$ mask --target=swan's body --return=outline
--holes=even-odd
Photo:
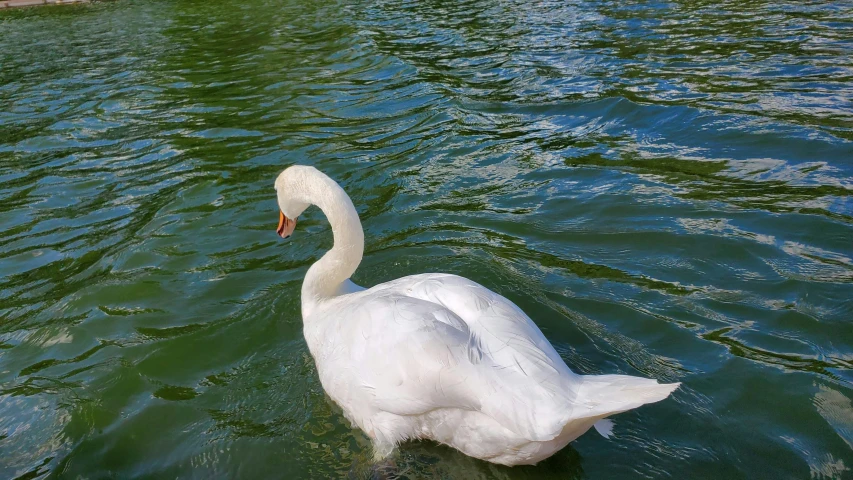
[[[287,220],[288,235],[294,229],[296,217],[310,204],[318,205],[330,220],[335,238],[335,247],[309,269],[302,288],[302,309],[305,337],[325,391],[343,410],[348,419],[371,437],[378,457],[387,456],[397,444],[408,439],[426,438],[447,444],[470,456],[505,465],[530,464],[542,461],[594,426],[605,437],[610,433],[610,422],[605,417],[666,398],[679,384],[658,384],[655,380],[619,375],[585,376],[574,374],[527,315],[505,298],[463,277],[444,274],[427,274],[405,277],[364,290],[348,280],[362,259],[363,231],[351,201],[336,183],[312,167],[294,166],[284,171],[276,181],[282,217]]]

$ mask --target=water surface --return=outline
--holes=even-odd
[[[277,239],[273,179],[287,164],[313,164],[340,182],[358,207],[366,232],[366,258],[353,280],[367,286],[409,274],[438,271],[465,275],[514,300],[533,318],[572,369],[585,374],[622,373],[684,383],[669,400],[619,415],[611,441],[589,432],[540,466],[508,469],[481,462],[429,442],[405,444],[395,462],[405,478],[773,478],[852,478],[853,459],[853,11],[850,2],[458,1],[299,2],[290,0],[205,1],[126,0],[109,3],[0,12],[0,478],[364,478],[370,451],[365,435],[353,430],[324,395],[301,334],[299,287],[307,267],[332,244],[328,225],[317,210],[307,211],[290,241]]]

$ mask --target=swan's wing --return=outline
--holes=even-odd
[[[397,294],[392,290],[379,291],[373,289],[358,294],[338,307],[326,318],[306,322],[305,332],[309,345],[319,345],[312,349],[323,385],[332,397],[340,404],[356,410],[389,412],[399,415],[417,415],[439,408],[478,408],[477,400],[460,386],[465,377],[460,373],[469,362],[467,356],[471,336],[467,325],[449,310],[430,302]]]
[[[410,296],[438,304],[451,311],[462,319],[476,338],[483,354],[488,356],[499,368],[530,377],[545,388],[561,392],[566,386],[564,381],[575,377],[533,321],[518,307],[508,299],[466,278],[449,274],[424,274],[404,278],[407,282],[396,287]]]
[[[524,412],[513,419],[514,431],[530,439],[544,440],[556,437],[569,418],[585,416],[595,406],[586,404],[577,394],[583,378],[572,372],[532,320],[510,300],[466,278],[448,274],[424,274],[405,278],[405,285],[400,285],[408,295],[438,304],[450,310],[465,322],[481,359],[477,366],[482,378],[495,393],[483,407],[486,412],[502,412],[512,409]]]
[[[571,413],[575,376],[568,368],[532,321],[511,302],[475,283],[457,276],[419,275],[390,282],[356,295],[341,318],[329,323],[333,337],[342,339],[339,347],[330,350],[330,358],[318,358],[317,362],[324,385],[337,392],[339,402],[355,408],[376,409],[402,415],[416,415],[440,408],[456,408],[480,411],[515,433],[531,440],[547,440],[557,436]]]

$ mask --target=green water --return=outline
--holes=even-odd
[[[684,383],[671,399],[617,416],[614,440],[590,432],[538,467],[499,468],[428,442],[404,444],[395,460],[401,478],[590,478],[853,478],[853,4],[847,2],[575,1],[409,1],[350,2],[124,0],[110,3],[0,11],[0,478],[367,478],[370,445],[325,397],[301,334],[299,290],[305,270],[331,245],[330,228],[317,210],[307,211],[290,240],[274,235],[278,215],[272,184],[278,172],[291,163],[313,164],[343,184],[359,210],[366,232],[366,258],[353,280],[367,286],[409,274],[438,271],[464,275],[514,300],[534,319],[571,368],[582,373],[625,373]]]

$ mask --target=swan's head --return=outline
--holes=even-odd
[[[279,221],[276,233],[283,238],[289,237],[294,231],[298,216],[310,205],[305,199],[307,176],[308,170],[314,170],[313,167],[295,165],[287,168],[276,178],[275,185],[279,210]]]

